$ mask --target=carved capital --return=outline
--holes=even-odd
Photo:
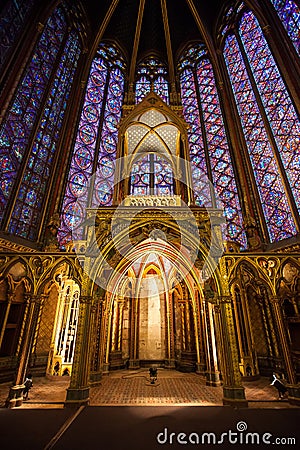
[[[262,28],[264,33],[268,35],[269,34],[271,33],[271,26],[269,25],[267,25]]]
[[[269,299],[270,303],[274,305],[274,306],[276,305],[281,306],[283,302],[283,299],[277,296],[270,296]]]
[[[232,297],[229,295],[225,295],[223,296],[219,296],[218,299],[220,304],[230,304],[232,301]]]
[[[220,310],[220,305],[218,304],[214,304],[213,307],[213,311],[218,314],[220,313],[221,309]]]
[[[15,297],[15,293],[11,292],[8,292],[7,295],[8,299],[8,303],[12,303],[14,301]],[[25,301],[26,299],[26,294],[25,296]]]
[[[92,302],[92,297],[90,296],[80,296],[79,299],[80,304],[91,304]]]
[[[42,32],[44,28],[44,23],[43,25],[40,21],[37,25],[37,30],[39,33],[43,33]]]

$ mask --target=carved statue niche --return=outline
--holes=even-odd
[[[142,229],[143,234],[149,238],[156,240],[159,238],[165,240],[168,232],[168,228],[164,225],[157,221],[153,221],[148,224],[143,226]]]
[[[60,218],[59,213],[55,212],[50,218],[48,223],[46,227],[46,241],[45,245],[44,250],[49,252],[54,251],[58,251],[59,249],[59,245],[57,237],[58,231],[60,227]]]
[[[294,265],[288,262],[282,267],[282,275],[278,281],[278,291],[279,295],[284,301],[284,311],[289,312],[289,316],[293,316],[296,312],[299,313],[300,301],[299,297],[300,285],[300,276],[299,269]],[[291,309],[294,308],[294,311]],[[290,307],[294,304],[294,306]]]
[[[96,235],[97,241],[100,241],[100,244],[110,235],[111,231],[111,224],[110,220],[106,219],[103,219],[96,222]]]
[[[257,228],[255,220],[249,213],[245,217],[244,222],[244,226],[247,238],[248,249],[252,251],[255,250],[260,250],[262,245],[260,237],[259,237]]]

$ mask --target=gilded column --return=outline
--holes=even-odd
[[[134,369],[139,367],[138,351],[138,337],[139,325],[138,320],[139,316],[138,313],[139,303],[138,299],[133,297],[131,300],[131,308],[130,331],[130,352],[129,367],[130,369]]]
[[[107,344],[108,329],[109,313],[109,296],[106,292],[106,294],[103,300],[101,310],[101,318],[99,341],[99,353],[98,357],[99,363],[99,370],[103,372],[105,372],[106,368],[106,364],[105,360]]]
[[[77,333],[71,379],[70,385],[67,391],[65,406],[70,407],[77,407],[89,403],[89,385],[90,363],[90,330],[92,298],[91,296],[81,295],[79,299],[80,304],[79,309]]]
[[[123,300],[119,302],[119,318],[118,329],[117,348],[118,351],[122,352],[122,336],[123,318],[124,304],[124,300]]]
[[[249,351],[250,365],[253,371],[251,380],[255,377],[259,378],[259,370],[257,361],[257,357],[255,347],[255,343],[252,330],[251,323],[249,307],[249,304],[245,295],[244,289],[242,289],[240,294],[241,296],[241,300],[242,308],[244,312],[245,316],[245,322],[246,332],[248,337],[249,347]]]
[[[191,350],[191,330],[190,315],[190,311],[189,302],[190,301],[186,300],[185,304],[185,308],[186,326],[186,338],[187,346],[186,350],[190,352]]]
[[[175,348],[174,325],[174,313],[173,296],[173,292],[168,292],[170,293],[166,293],[166,320],[167,322],[166,333],[167,349],[165,363],[166,368],[175,368]]]
[[[26,323],[23,336],[23,340],[19,357],[14,384],[10,389],[8,397],[6,401],[6,407],[21,406],[23,401],[23,391],[24,387],[23,383],[27,370],[28,363],[32,348],[32,345],[39,314],[40,307],[43,300],[42,296],[27,294],[25,296],[27,305]]]
[[[218,366],[217,352],[216,347],[216,339],[215,326],[213,312],[213,305],[208,302],[206,303],[207,309],[207,318],[209,334],[208,338],[209,338],[208,344],[209,346],[209,352],[208,356],[209,360],[209,369],[206,373],[206,385],[217,386],[221,385],[220,378],[220,374]]]
[[[214,304],[213,307],[213,311],[215,327],[215,333],[217,346],[218,364],[219,369],[222,374],[226,372],[225,365],[225,359],[226,361],[225,350],[224,337],[222,333],[222,327],[220,313],[220,307],[218,304]]]
[[[100,368],[101,364],[100,363],[101,359],[100,354],[100,346],[102,342],[101,336],[102,324],[102,320],[103,304],[104,302],[102,297],[96,296],[94,303],[92,305],[92,325],[93,323],[92,332],[93,337],[91,351],[92,355],[91,366],[90,383],[97,384],[101,380],[102,374]]]
[[[181,319],[182,337],[182,351],[185,351],[186,349],[186,334],[185,325],[184,302],[180,302],[179,307],[180,305]]]
[[[1,347],[4,335],[7,322],[11,306],[14,295],[15,294],[9,293],[8,294],[7,293],[8,297],[7,307],[5,313],[5,315],[3,321],[2,328],[0,331],[0,349]]]
[[[282,355],[284,360],[287,373],[287,377],[290,384],[296,384],[296,375],[294,370],[290,351],[288,343],[282,311],[282,300],[277,297],[271,297],[270,300],[273,310],[280,341],[282,351]]]
[[[274,314],[279,336],[282,351],[286,369],[287,373],[288,380],[290,384],[288,385],[289,401],[292,404],[300,405],[300,385],[297,381],[296,374],[294,369],[287,337],[286,332],[282,311],[282,299],[274,296],[270,299]]]
[[[199,336],[201,336],[200,351],[200,363],[198,367],[197,368],[197,372],[204,375],[207,368],[206,357],[208,353],[207,340],[206,332],[206,328],[205,323],[206,325],[205,308],[205,301],[200,299],[198,299],[200,305],[199,310],[200,331]]]
[[[112,320],[112,334],[111,347],[111,351],[113,352],[117,350],[118,336],[118,332],[119,326],[118,321],[119,323],[119,302],[116,300],[115,300],[113,305]]]
[[[241,383],[241,377],[239,369],[239,364],[237,344],[235,334],[232,306],[231,302],[232,302],[231,296],[227,295],[218,298],[218,301],[220,309],[220,322],[224,338],[223,342],[225,359],[223,362],[224,371],[223,376],[224,385],[223,386],[223,405],[240,406],[244,407],[249,405],[245,397],[245,390]]]
[[[203,375],[205,368],[205,357],[203,332],[202,327],[202,310],[200,304],[199,296],[199,292],[195,287],[195,302],[193,312],[193,316],[195,332],[195,340],[197,357],[196,368],[196,372]]]

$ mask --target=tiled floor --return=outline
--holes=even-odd
[[[90,389],[90,405],[95,406],[121,405],[150,406],[178,405],[201,406],[222,406],[222,387],[214,387],[206,386],[204,379],[194,373],[182,373],[174,371],[159,369],[157,383],[151,385],[147,368],[134,371],[119,371],[113,372],[108,376],[103,377],[101,384]],[[67,388],[69,384],[69,378],[56,377],[51,379],[43,378],[34,379],[34,385],[29,396],[29,400],[23,403],[22,408],[52,408],[63,407]],[[258,381],[244,382],[246,393],[250,408],[293,408],[286,400],[278,401],[277,390],[270,385],[267,378],[261,377]],[[9,390],[10,383],[0,384],[0,403],[3,407]]]

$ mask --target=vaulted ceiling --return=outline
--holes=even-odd
[[[159,56],[163,61],[167,62],[166,32],[169,30],[172,54],[174,63],[180,50],[185,42],[203,38],[199,30],[199,26],[196,22],[195,15],[199,18],[203,27],[207,30],[208,34],[212,34],[218,17],[227,1],[221,0],[116,0],[81,0],[88,16],[93,36],[96,36],[98,31],[110,8],[114,10],[106,26],[102,39],[116,39],[124,50],[127,60],[131,59],[135,43],[137,47],[137,61],[150,54]],[[137,46],[137,31],[138,17],[142,18]],[[194,7],[194,14],[190,9]]]

